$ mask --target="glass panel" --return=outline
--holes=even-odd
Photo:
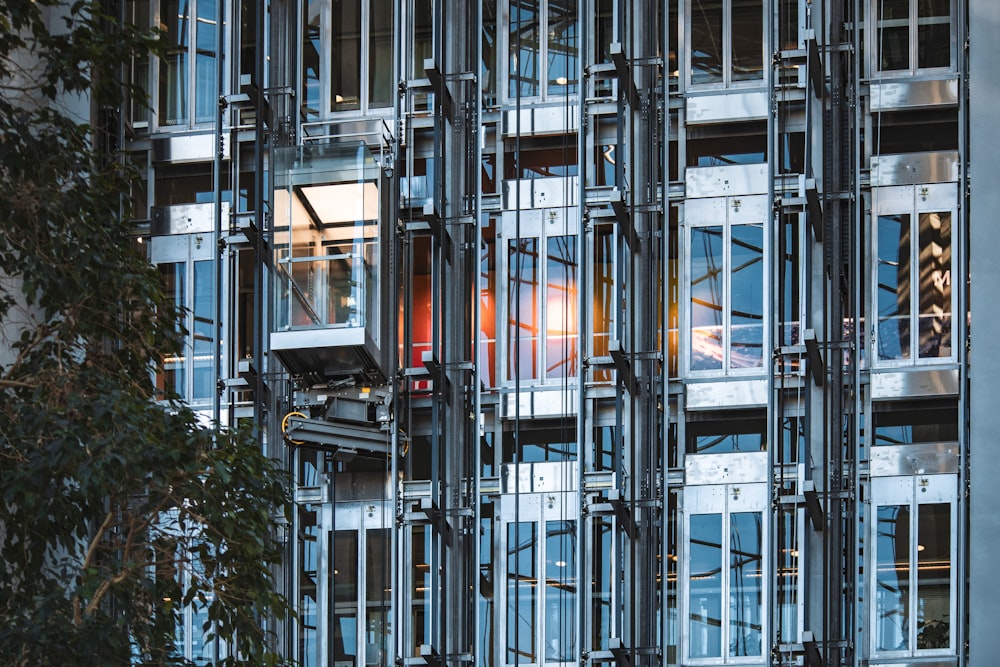
[[[799,214],[783,216],[783,224],[780,230],[783,243],[782,261],[779,265],[780,277],[780,301],[782,310],[781,314],[780,345],[795,345],[799,343],[799,334],[801,311],[800,240],[800,225]]]
[[[546,364],[545,377],[549,379],[574,377],[577,372],[577,284],[576,273],[577,267],[576,236],[557,236],[546,239],[546,274],[547,278],[545,310],[546,324]]]
[[[882,360],[910,358],[910,216],[906,214],[879,215],[877,233],[878,254],[877,263],[877,288],[876,301],[878,312],[878,358]]]
[[[366,583],[366,635],[365,664],[387,666],[391,656],[391,618],[390,614],[391,584],[390,562],[391,542],[388,529],[371,529],[366,531],[366,567],[365,571]]]
[[[763,0],[732,0],[732,21],[731,25],[732,45],[732,81],[758,80],[763,78]]]
[[[760,656],[762,649],[762,607],[763,591],[762,552],[762,515],[758,512],[742,512],[730,514],[729,631],[729,656]]]
[[[159,72],[159,124],[164,125],[180,124],[187,121],[187,100],[188,84],[187,65],[190,22],[191,18],[188,0],[163,0],[160,18],[161,26],[165,33],[165,49]]]
[[[480,514],[479,571],[480,581],[479,592],[479,619],[478,650],[476,651],[477,667],[492,667],[495,663],[494,657],[493,614],[494,593],[493,566],[492,552],[493,546],[494,506],[490,503],[483,503],[481,507]]]
[[[368,56],[369,98],[368,105],[373,108],[390,106],[394,89],[393,64],[393,11],[392,0],[369,0],[369,37]],[[427,20],[432,20],[428,15]]]
[[[950,0],[919,0],[917,4],[917,24],[918,68],[948,67],[951,63],[951,47]]]
[[[538,0],[510,0],[509,51],[509,85],[508,93],[511,98],[519,96],[530,97],[539,95],[539,58],[540,46]]]
[[[953,403],[950,407],[939,405],[930,405],[911,411],[879,411],[874,413],[873,418],[874,440],[872,444],[876,446],[924,443],[956,442],[958,438],[958,413]]]
[[[690,580],[688,605],[689,609],[689,640],[690,656],[694,658],[721,657],[722,653],[721,639],[722,611],[722,514],[694,514],[690,520]]]
[[[577,32],[577,0],[548,0],[548,23],[547,27],[548,41],[547,69],[548,77],[548,93],[554,95],[573,94],[577,92],[578,39]]]
[[[490,106],[496,103],[495,97],[497,93],[497,39],[498,35],[496,13],[496,0],[482,0],[481,5],[482,20],[481,71],[481,77],[484,106]]]
[[[917,607],[918,619],[916,649],[950,649],[951,551],[951,512],[949,503],[918,504],[917,567]]]
[[[299,574],[298,627],[299,656],[303,667],[314,667],[318,664],[317,643],[318,609],[317,587],[318,557],[318,543],[317,514],[313,506],[306,505],[299,509]]]
[[[593,525],[592,549],[593,559],[591,638],[593,650],[608,650],[611,633],[612,601],[612,551],[613,547],[612,536],[612,525],[609,519],[595,517]]]
[[[336,111],[360,109],[361,37],[361,3],[356,0],[332,0],[332,47],[330,51],[330,93],[331,110]]]
[[[537,583],[536,568],[536,540],[537,524],[529,522],[507,524],[507,597],[506,660],[507,664],[536,662],[535,629],[535,600]]]
[[[497,322],[496,301],[496,263],[495,220],[491,219],[482,229],[482,244],[480,250],[480,344],[480,376],[486,387],[496,387],[496,326]]]
[[[876,37],[878,45],[879,61],[879,70],[894,70],[909,69],[909,6],[910,0],[878,0],[876,10],[879,19]]]
[[[779,643],[792,643],[798,641],[798,570],[799,560],[796,510],[782,510],[778,515],[778,536],[779,540],[777,598],[777,616],[776,620]]]
[[[192,309],[194,322],[192,331],[193,341],[193,385],[192,400],[202,400],[211,398],[215,390],[214,373],[214,311],[215,307],[214,290],[214,262],[210,260],[194,262],[194,288]]]
[[[736,225],[731,228],[731,338],[730,368],[759,368],[763,362],[763,337],[764,333],[763,318],[764,306],[763,225]]]
[[[538,240],[533,238],[508,241],[508,291],[507,301],[508,335],[507,348],[508,368],[507,373],[509,379],[529,380],[537,378],[538,312]]]
[[[301,108],[304,116],[307,120],[318,118],[320,111],[320,53],[321,49],[320,34],[320,24],[321,0],[305,0],[305,9],[303,23],[302,70],[301,93],[302,97]]]
[[[218,103],[219,91],[216,60],[217,48],[217,0],[199,0],[197,5],[196,54],[195,122],[201,123],[213,121],[219,109]]]
[[[422,78],[426,76],[423,64],[424,59],[433,57],[433,9],[431,0],[413,0],[413,52],[411,78]]]
[[[919,214],[919,246],[920,250],[919,265],[919,341],[918,348],[920,358],[947,357],[952,353],[951,330],[951,214],[947,212]]]
[[[691,371],[723,369],[723,263],[722,242],[723,228],[719,226],[691,228],[690,272],[691,326]]]
[[[909,604],[910,582],[910,509],[903,505],[889,505],[877,507],[876,566],[876,588],[875,592],[876,616],[875,620],[876,648],[880,651],[908,650],[910,617]]]
[[[593,356],[607,356],[609,352],[609,342],[613,335],[613,317],[618,308],[614,301],[614,258],[613,253],[614,231],[611,226],[603,225],[595,228],[594,243],[593,314],[594,313]],[[606,369],[593,370],[593,380],[597,382],[607,382],[611,380],[611,371]]]
[[[185,397],[186,391],[185,387],[186,381],[184,358],[186,353],[182,347],[177,354],[165,355],[162,361],[162,374],[157,376],[157,393],[165,399],[167,394],[174,394],[180,397]],[[187,308],[185,275],[186,271],[186,263],[165,263],[158,266],[165,294],[170,305],[180,309]],[[184,326],[185,317],[182,313],[178,319],[176,330],[179,336]]]
[[[696,84],[718,83],[723,81],[723,0],[694,0],[691,9],[691,83]]]
[[[357,615],[359,571],[358,564],[358,532],[353,530],[339,530],[331,535],[331,573],[334,609],[332,650],[334,661],[356,666],[358,621]]]
[[[544,630],[544,660],[563,662],[573,660],[575,653],[576,603],[575,555],[576,539],[576,521],[571,521],[546,521],[545,605]]]

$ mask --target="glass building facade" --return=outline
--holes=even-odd
[[[153,107],[125,112],[125,147],[146,178],[135,202],[137,222],[172,299],[188,308],[184,354],[165,359],[156,383],[224,422],[252,421],[268,449],[294,476],[294,521],[280,532],[287,554],[279,581],[298,616],[269,622],[279,650],[304,666],[525,665],[966,665],[970,662],[970,555],[980,537],[970,530],[970,466],[978,446],[970,425],[970,169],[969,0],[260,0],[127,0],[126,19],[163,29],[167,46],[156,60],[129,63],[129,74],[148,88]],[[191,609],[179,645],[193,661],[226,647],[203,646],[198,610]]]

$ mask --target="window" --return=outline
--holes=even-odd
[[[160,126],[169,126],[212,123],[219,109],[218,98],[220,91],[216,60],[220,37],[217,25],[217,0],[161,0],[159,8],[159,27],[164,31],[165,45],[158,67],[158,118]]]
[[[506,279],[504,302],[506,360],[505,377],[506,381],[538,384],[562,384],[576,377],[578,360],[577,347],[578,319],[577,271],[578,255],[577,238],[579,223],[575,210],[559,208],[504,212],[502,238],[497,240],[497,247],[506,249],[501,253]]]
[[[874,406],[872,446],[888,446],[930,443],[954,443],[958,441],[958,410],[955,402],[934,401],[890,402]]]
[[[577,437],[574,419],[555,419],[551,420],[536,420],[529,429],[523,426],[503,432],[503,462],[508,463],[514,462],[527,463],[573,461],[577,459]]]
[[[872,0],[873,5],[871,15],[875,17],[874,43],[877,60],[875,69],[881,73],[908,74],[921,70],[950,68],[954,61],[954,48],[951,21],[951,0]]]
[[[393,64],[394,14],[392,0],[304,0],[302,41],[300,109],[303,119],[308,120],[327,117],[330,113],[344,111],[366,111],[370,109],[391,107],[395,90]]]
[[[686,204],[687,224],[687,285],[689,336],[685,337],[689,348],[688,367],[692,373],[743,373],[762,369],[764,361],[765,308],[766,297],[764,223],[767,218],[765,197],[749,196],[690,200]]]
[[[178,333],[186,332],[179,351],[175,354],[165,355],[156,373],[155,383],[158,394],[163,398],[172,393],[194,406],[210,404],[215,392],[215,272],[213,255],[215,244],[211,233],[167,237],[155,237],[151,243],[151,260],[157,265],[165,292],[171,302],[183,311],[178,321]]]
[[[874,192],[874,256],[876,264],[872,298],[876,327],[873,333],[876,363],[886,365],[938,362],[954,358],[952,339],[952,319],[953,309],[951,284],[953,232],[956,193],[954,184],[880,188]]]
[[[764,603],[767,586],[765,547],[769,523],[764,518],[768,505],[766,484],[742,484],[685,488],[686,532],[684,547],[687,557],[682,559],[685,586],[683,631],[687,658],[692,662],[723,664],[764,657],[765,620]]]
[[[509,23],[508,40],[509,64],[507,74],[508,83],[507,94],[511,98],[563,96],[577,94],[579,45],[577,27],[578,0],[508,0]]]
[[[764,82],[764,0],[693,0],[689,4],[689,14],[687,39],[690,49],[689,83],[694,86],[726,87]]]
[[[692,421],[687,424],[686,434],[687,438],[687,453],[692,454],[711,454],[764,451],[767,447],[767,431],[765,415],[759,411],[748,410],[744,411],[728,411],[724,414],[714,413],[697,414],[698,421]]]
[[[496,566],[503,569],[496,580],[505,584],[493,592],[503,595],[497,604],[504,622],[496,635],[506,665],[568,663],[577,661],[577,592],[576,571],[577,521],[569,519],[577,494],[559,492],[548,494],[524,494],[517,497],[507,495],[501,499],[501,515],[497,535],[502,556]]]
[[[874,593],[869,610],[871,618],[870,646],[873,657],[912,657],[954,653],[955,640],[952,630],[956,612],[955,572],[951,565],[956,556],[956,478],[950,475],[918,475],[910,477],[877,478],[872,481],[872,528]]]

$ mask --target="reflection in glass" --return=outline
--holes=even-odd
[[[544,660],[563,662],[573,660],[575,652],[576,592],[575,569],[576,521],[546,521],[545,566]]]
[[[876,646],[879,651],[907,650],[909,646],[910,608],[910,509],[903,505],[887,505],[877,507],[876,566],[876,616],[875,620]]]
[[[937,213],[920,213],[918,217],[919,231],[919,300],[918,349],[920,359],[951,356],[951,315],[952,311],[951,294],[951,215],[947,212]]]
[[[506,664],[537,662],[535,640],[535,614],[537,582],[536,565],[536,523],[530,522],[508,523],[507,532],[507,573]]]
[[[303,667],[315,667],[318,663],[317,627],[318,623],[317,594],[318,535],[317,524],[317,515],[314,506],[306,504],[299,509],[299,566],[298,633],[299,655]]]
[[[532,237],[508,241],[508,281],[507,298],[508,328],[507,343],[508,379],[530,380],[536,378],[539,327],[538,320],[538,240]]]
[[[763,590],[762,555],[762,515],[758,512],[741,512],[730,514],[729,627],[729,656],[760,656],[762,649],[762,612]]]
[[[731,349],[730,368],[752,368],[761,366],[763,362],[763,318],[764,298],[763,225],[734,225],[731,229]]]
[[[690,580],[688,606],[689,622],[689,654],[693,658],[721,657],[722,597],[722,514],[693,514],[690,519]]]
[[[163,0],[160,13],[161,28],[164,32],[165,44],[159,71],[159,125],[175,125],[188,121],[187,109],[188,79],[187,73],[189,34],[191,15],[188,0]]]
[[[545,377],[549,379],[574,377],[577,371],[576,363],[577,325],[577,257],[575,236],[553,236],[546,239],[546,362]]]
[[[878,359],[885,360],[910,358],[910,216],[906,214],[879,215],[877,226],[877,289],[876,300],[878,319]]]
[[[389,106],[392,101],[393,87],[393,11],[392,0],[369,0],[369,16],[368,73],[369,95],[368,106],[373,108]]]
[[[212,121],[218,112],[218,97],[220,93],[217,77],[216,57],[217,53],[217,0],[197,0],[197,19],[195,39],[196,50],[195,59],[196,76],[195,105],[195,122],[202,123]]]
[[[356,666],[358,619],[358,532],[351,530],[339,530],[331,535],[332,544],[330,549],[332,565],[329,577],[332,581],[332,601],[334,606],[332,649],[335,661],[343,661]]]
[[[612,525],[610,519],[598,516],[594,518],[592,540],[593,569],[592,578],[592,650],[608,650],[611,633],[612,599]]]
[[[170,393],[184,398],[186,382],[183,348],[180,354],[172,354],[163,358],[162,363],[162,374],[157,376],[157,391],[160,396],[165,398]],[[158,266],[164,293],[170,305],[179,309],[187,309],[185,273],[187,266],[183,263],[163,263]],[[176,326],[176,333],[180,336],[182,332],[183,322],[183,317],[179,317]]]
[[[366,530],[365,552],[366,608],[365,665],[388,666],[391,654],[391,638],[390,609],[391,591],[390,586],[391,576],[389,571],[391,542],[388,528]]]
[[[510,0],[509,25],[509,96],[513,98],[518,96],[531,97],[539,95],[540,19],[537,0]]]
[[[951,518],[950,505],[946,503],[918,504],[917,565],[917,609],[919,613],[916,642],[916,649],[946,649],[950,647],[951,553]]]
[[[332,0],[332,47],[330,53],[330,103],[332,111],[355,110],[360,108],[361,77],[361,3],[356,0]]]
[[[723,228],[718,226],[692,228],[690,234],[691,242],[690,257],[691,341],[691,370],[713,370],[722,368],[724,355],[723,350],[723,253],[722,241]]]
[[[475,667],[493,667],[494,663],[493,611],[494,601],[494,573],[492,553],[493,541],[493,504],[484,502],[481,506],[480,515],[480,526],[479,575],[481,584],[478,588],[480,593],[479,600],[479,641],[476,653],[477,662]]]
[[[694,0],[691,10],[691,83],[696,84],[718,83],[723,81],[723,9],[721,0]]]
[[[798,641],[798,612],[799,576],[798,525],[795,510],[785,509],[778,512],[778,573],[776,597],[777,605],[777,617],[776,621],[779,643],[793,643]]]
[[[918,57],[917,68],[949,67],[951,60],[951,41],[950,8],[949,0],[921,0],[918,5],[917,33]]]
[[[579,49],[577,31],[577,0],[550,0],[548,4],[548,22],[547,26],[548,38],[547,73],[549,93],[559,95],[577,93],[577,62]]]
[[[193,326],[190,333],[193,337],[193,367],[192,371],[193,383],[191,401],[202,401],[210,399],[215,391],[214,372],[214,313],[215,305],[213,260],[194,261],[194,284],[192,309],[193,319]]]
[[[731,81],[759,80],[763,78],[763,46],[764,42],[763,25],[763,11],[762,0],[732,0],[732,21],[731,25],[732,43],[732,62]]]
[[[496,0],[481,0],[482,29],[480,77],[482,84],[484,104],[488,106],[494,104],[497,91],[497,40],[498,34],[496,12]]]
[[[593,340],[593,356],[607,356],[609,352],[609,342],[613,335],[613,318],[618,306],[614,302],[614,265],[613,246],[614,240],[613,227],[606,225],[595,227],[594,243],[593,312],[594,321]],[[594,369],[593,380],[597,382],[606,382],[611,380],[611,371],[606,369]]]

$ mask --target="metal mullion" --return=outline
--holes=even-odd
[[[310,1],[320,1],[320,40],[321,50],[319,54],[319,118],[324,119],[329,117],[332,112],[331,102],[333,93],[332,89],[331,66],[330,58],[334,51],[332,32],[332,0],[301,0],[303,11],[300,22],[300,30],[303,34],[299,44],[299,50],[303,49],[305,35],[304,26],[307,15],[307,6]],[[301,99],[306,100],[306,92],[303,88]],[[303,86],[301,74],[299,80],[299,85]],[[300,70],[304,67],[300,61]]]
[[[548,0],[538,0],[539,14],[539,38],[538,63],[539,95],[543,101],[548,99],[548,12]]]
[[[370,27],[370,7],[369,0],[360,0],[360,14],[359,56],[360,64],[359,101],[359,113],[367,113],[369,106],[369,93],[370,59],[366,56],[369,51],[371,38]]]
[[[910,655],[917,655],[917,615],[919,602],[918,585],[919,581],[917,570],[918,564],[919,520],[920,504],[916,498],[916,489],[917,475],[912,475],[910,482],[910,493],[909,502],[910,506],[909,569],[910,588],[909,595],[909,611],[908,646]]]
[[[729,375],[731,370],[731,333],[732,293],[732,236],[731,232],[732,222],[729,207],[730,200],[727,196],[725,220],[723,222],[723,295],[722,301],[723,313],[722,326],[723,366],[723,375]],[[727,4],[731,0],[726,0]]]
[[[732,0],[723,0],[723,14],[722,18],[723,28],[722,40],[723,52],[722,64],[723,70],[722,86],[725,90],[732,86],[732,71],[733,67],[732,56]],[[725,358],[728,359],[728,353]]]
[[[730,617],[731,611],[730,607],[731,551],[730,507],[729,484],[726,484],[724,494],[724,502],[721,512],[721,528],[722,546],[720,578],[721,587],[720,602],[720,631],[721,641],[720,652],[723,663],[728,663],[731,657],[730,652]],[[728,346],[726,356],[728,359]]]

